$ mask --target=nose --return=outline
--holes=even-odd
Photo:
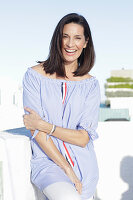
[[[71,48],[72,47],[74,46],[74,40],[71,38],[70,37],[67,41],[67,46]]]

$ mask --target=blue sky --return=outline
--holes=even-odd
[[[99,1],[93,0],[94,1],[86,0],[69,0],[65,1],[61,0],[51,0],[47,1],[43,0],[25,0],[21,1],[15,0],[10,1],[6,0],[2,2],[1,1],[0,10],[0,77],[8,76],[12,79],[19,81],[21,83],[24,74],[27,68],[35,65],[37,60],[45,60],[47,57],[49,49],[49,44],[55,27],[60,19],[65,15],[72,12],[76,12],[83,15],[87,20],[90,26],[94,43],[96,54],[96,62],[94,67],[90,73],[91,75],[96,76],[100,83],[102,99],[104,99],[104,84],[106,80],[110,75],[111,70],[124,68],[127,69],[133,69],[133,0],[117,0],[107,1],[103,0]]]

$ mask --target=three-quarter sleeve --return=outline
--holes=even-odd
[[[89,92],[86,98],[82,113],[81,113],[80,117],[81,115],[77,128],[78,130],[83,129],[87,131],[89,136],[91,140],[96,140],[94,139],[98,138],[98,135],[96,131],[98,124],[99,115],[100,101],[100,89],[99,85],[98,80],[95,80],[91,87]]]
[[[28,69],[25,74],[23,78],[23,106],[26,107],[30,108],[39,114],[42,119],[43,117],[43,111],[41,106],[40,93],[40,82],[39,78],[35,76],[31,73],[29,69]],[[39,131],[37,130],[35,130],[34,135],[33,134],[32,139],[36,136]],[[30,114],[26,111],[25,112],[26,114]]]

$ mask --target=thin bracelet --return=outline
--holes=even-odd
[[[53,125],[51,132],[50,131],[49,135],[52,135],[56,128],[56,125]]]

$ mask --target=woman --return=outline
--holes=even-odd
[[[28,69],[24,76],[23,83],[23,100],[26,113],[24,116],[24,123],[27,129],[31,130],[32,137],[31,142],[32,149],[31,170],[32,170],[31,177],[32,182],[40,189],[49,200],[87,200],[94,195],[98,179],[98,170],[96,158],[93,146],[93,142],[98,136],[95,130],[97,129],[100,98],[99,84],[96,78],[88,74],[94,64],[95,54],[90,29],[88,24],[84,17],[75,13],[71,13],[63,17],[59,22],[54,32],[51,43],[49,56],[47,60],[38,64],[38,65]]]

